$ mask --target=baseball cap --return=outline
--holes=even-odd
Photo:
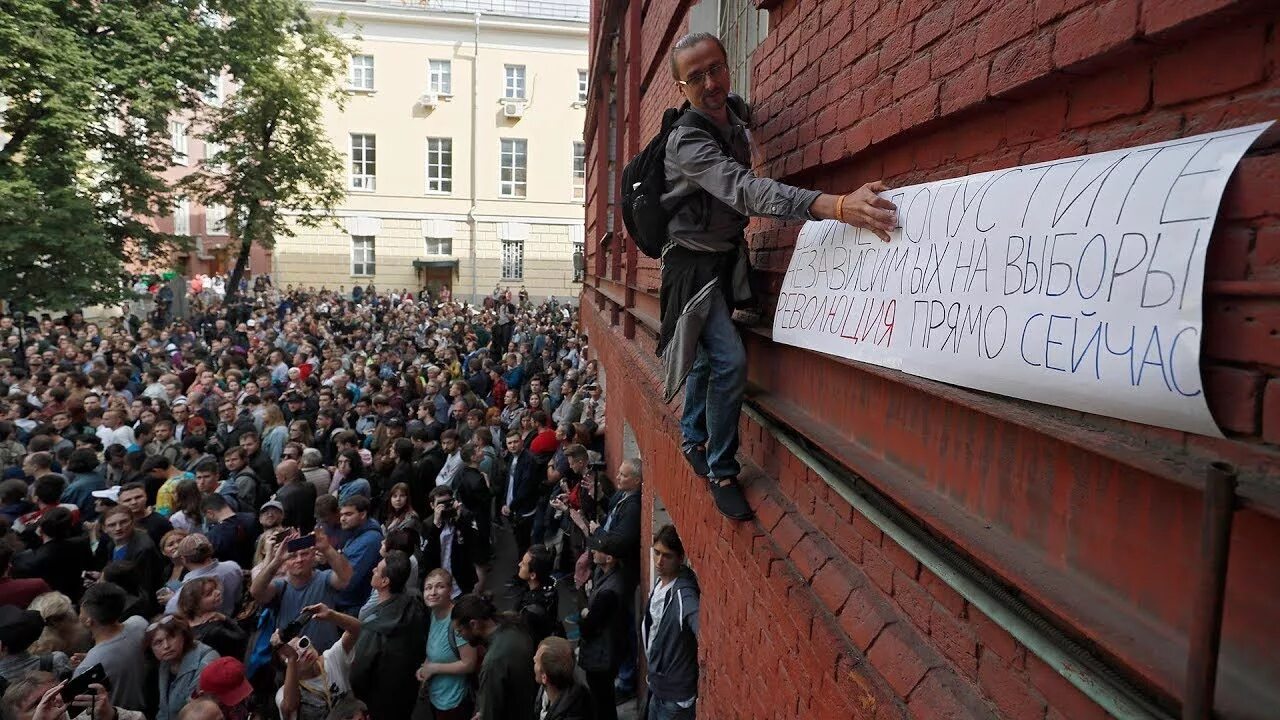
[[[118,504],[121,486],[117,485],[103,490],[94,491],[91,493],[92,497],[100,499],[106,500],[113,504]]]
[[[39,638],[45,625],[42,615],[36,611],[26,610],[13,605],[0,606],[0,644],[4,645],[5,650],[8,654],[13,655],[24,652]]]
[[[261,506],[260,511],[261,513],[270,508],[278,509],[282,514],[284,511],[283,505],[278,501],[273,499],[268,501]]]
[[[220,657],[206,666],[200,675],[198,684],[200,692],[213,696],[223,707],[232,707],[239,704],[252,694],[253,690],[246,677],[243,664],[237,659],[230,657]]]

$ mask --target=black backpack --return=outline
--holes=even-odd
[[[716,140],[727,155],[733,156],[715,125],[699,113],[687,111],[687,102],[681,109],[669,108],[664,113],[660,132],[634,157],[624,167],[622,177],[622,215],[625,226],[640,252],[651,258],[660,258],[668,240],[667,231],[668,222],[680,205],[668,212],[660,203],[661,195],[666,191],[665,170],[666,147],[669,134],[676,126],[690,126],[705,130]],[[681,199],[681,206],[698,194],[694,193]]]

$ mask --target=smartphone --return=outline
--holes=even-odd
[[[306,535],[287,541],[285,545],[287,550],[291,552],[295,552],[306,549],[313,548],[316,543],[316,539],[314,533]]]
[[[88,669],[67,682],[60,693],[64,703],[70,704],[76,696],[89,693],[89,685],[94,684],[102,684],[105,688],[107,681],[107,675],[102,664],[98,663]]]

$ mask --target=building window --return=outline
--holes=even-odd
[[[425,248],[424,250],[426,255],[438,255],[449,256],[453,254],[452,247],[452,238],[439,238],[427,237],[425,240]]]
[[[205,154],[204,163],[207,169],[212,170],[225,170],[225,164],[217,157],[225,151],[225,146],[220,143],[212,142],[205,142]]]
[[[588,99],[588,70],[578,70],[578,83],[577,102],[582,103],[586,103]]]
[[[448,138],[427,138],[427,193],[452,193],[452,140]]]
[[[188,127],[187,123],[179,121],[170,121],[169,126],[171,138],[171,143],[173,151],[172,156],[172,161],[176,164],[184,166],[189,165],[188,142],[187,131]]]
[[[504,97],[506,99],[524,100],[526,96],[526,69],[524,65],[513,65],[507,64],[505,68]]]
[[[447,60],[429,60],[429,90],[440,95],[452,95],[451,74],[451,61]]]
[[[187,198],[183,197],[178,199],[175,205],[173,218],[174,222],[174,235],[190,235],[190,203]]]
[[[210,85],[204,96],[204,100],[208,104],[216,106],[221,106],[224,98],[222,78],[220,73],[215,73],[210,75]]]
[[[585,274],[585,242],[573,242],[574,252],[574,269],[573,282],[578,283],[582,282]],[[579,267],[579,261],[583,263]]]
[[[573,144],[572,196],[574,200],[581,200],[585,199],[585,143],[576,140]]]
[[[351,134],[351,174],[350,187],[354,190],[375,191],[376,166],[376,140],[373,134]]]
[[[375,272],[375,238],[371,236],[352,236],[352,263],[351,275],[356,276],[373,276]]]
[[[750,100],[752,57],[753,52],[768,35],[768,12],[757,9],[755,0],[720,0],[719,36],[724,44],[729,59],[730,71],[730,86],[746,100]]]
[[[349,88],[353,90],[368,91],[374,90],[374,59],[372,55],[359,54],[351,56],[350,67]]]
[[[205,207],[205,235],[227,235],[226,223],[227,213],[228,215],[226,206],[220,205],[209,205]]]
[[[502,246],[503,253],[502,258],[502,278],[506,280],[523,280],[523,252],[524,244],[523,240],[504,240]]]
[[[527,162],[527,140],[521,139],[501,139],[500,166],[500,195],[504,197],[526,198]]]

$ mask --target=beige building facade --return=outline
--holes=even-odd
[[[580,278],[573,256],[583,250],[584,170],[582,135],[585,114],[588,10],[585,2],[526,2],[522,0],[434,0],[430,3],[315,1],[311,12],[330,20],[354,48],[347,79],[349,97],[345,109],[326,108],[326,122],[333,144],[347,158],[347,201],[320,228],[299,227],[295,238],[279,238],[273,255],[276,283],[333,288],[372,284],[381,289],[449,287],[455,297],[485,296],[496,286],[527,289],[533,298],[577,296]]]

